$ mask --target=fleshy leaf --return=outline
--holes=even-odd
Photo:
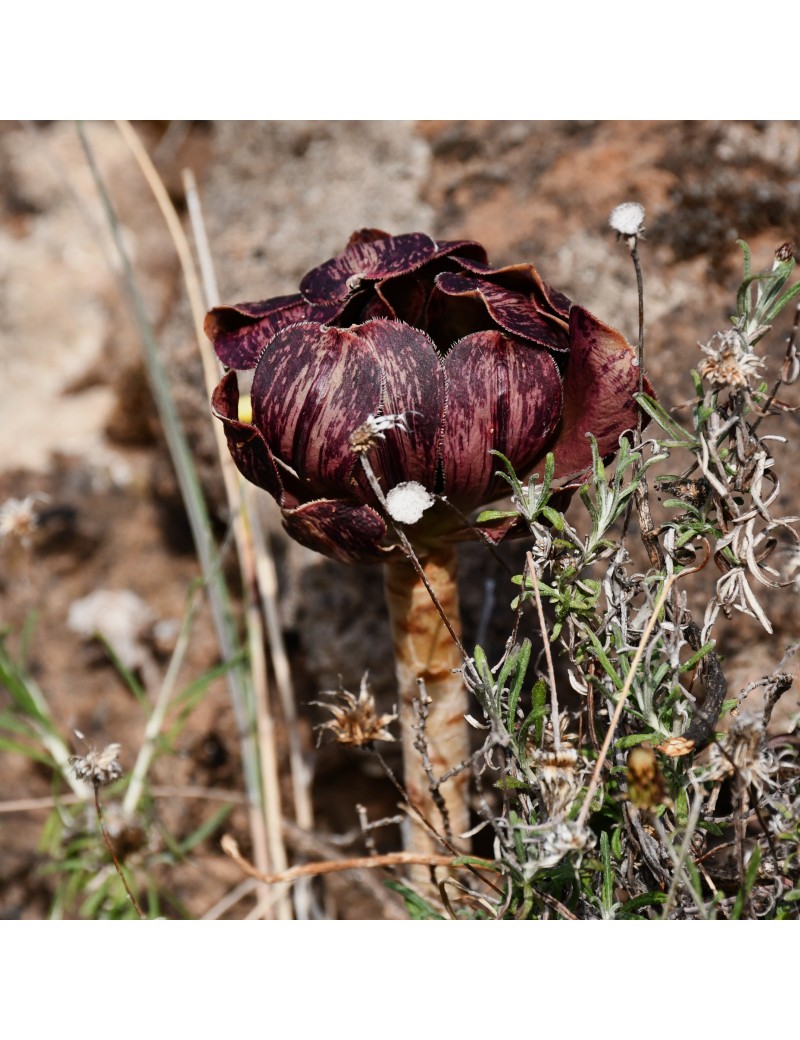
[[[382,385],[382,371],[368,332],[376,323],[343,329],[302,322],[278,333],[268,346],[255,372],[252,389],[253,423],[263,432],[273,454],[295,471],[300,479],[307,482],[311,493],[308,497],[325,497],[349,493],[351,474],[357,462],[349,443],[349,436],[368,416],[380,412]]]
[[[469,509],[498,497],[508,485],[494,474],[499,465],[490,450],[501,451],[520,474],[529,471],[543,452],[558,422],[562,401],[561,379],[556,365],[549,353],[496,331],[483,331],[466,337],[455,345],[445,361],[447,388],[447,408],[442,446],[445,494],[460,508]]]
[[[436,289],[449,295],[458,296],[464,295],[482,300],[493,320],[504,330],[547,349],[561,352],[569,350],[569,341],[566,322],[539,306],[534,297],[513,291],[483,279],[471,278],[461,274],[447,272],[439,275],[436,280]]]
[[[387,431],[372,451],[370,459],[385,491],[402,482],[416,481],[432,492],[435,487],[445,403],[445,375],[434,345],[425,333],[400,322],[380,320],[364,324],[362,331],[365,339],[369,341],[380,364],[382,375],[380,415],[405,414],[410,433],[398,428]],[[364,412],[353,428],[366,419],[368,414]],[[361,403],[353,401],[354,408]]]
[[[300,284],[301,293],[311,302],[320,303],[343,300],[364,281],[375,281],[409,272],[421,266],[437,253],[436,244],[429,236],[419,233],[415,233],[385,238],[359,238],[351,243],[342,253],[306,274]]]
[[[255,426],[238,420],[239,391],[236,374],[231,372],[224,377],[213,393],[211,403],[213,414],[223,422],[229,450],[238,469],[246,479],[267,491],[281,504],[284,499],[282,483],[270,451],[260,431]]]
[[[562,319],[567,322],[572,301],[563,294],[546,283],[532,264],[523,263],[498,267],[493,267],[485,263],[477,263],[460,254],[453,259],[464,269],[480,275],[494,284],[514,292],[532,296],[536,302]]]
[[[387,530],[385,522],[370,506],[331,500],[320,500],[303,505],[296,509],[283,512],[284,526],[291,537],[308,548],[345,563],[356,562],[379,562],[385,560],[389,551],[381,548],[380,543]]]
[[[574,305],[570,313],[571,350],[564,382],[564,401],[562,419],[556,438],[548,448],[554,453],[556,465],[555,476],[561,477],[585,470],[591,463],[592,457],[590,444],[586,434],[591,432],[596,438],[600,455],[607,456],[617,450],[619,438],[624,431],[636,427],[639,410],[633,396],[638,390],[639,370],[634,349],[619,332],[604,324],[583,308]],[[653,392],[649,382],[645,377],[644,390],[648,393]]]
[[[431,261],[457,253],[468,259],[485,260],[487,255],[480,244],[466,240],[437,242],[422,233],[380,237],[383,233],[373,229],[365,229],[353,235],[343,253],[306,274],[300,284],[301,293],[310,301],[317,303],[343,300],[364,281],[373,282],[395,277],[414,271]]]
[[[298,293],[263,301],[216,307],[207,314],[204,325],[204,331],[213,344],[220,361],[228,367],[240,370],[251,369],[255,367],[263,350],[277,332],[296,322],[311,320],[322,322],[333,320],[341,310],[340,306],[331,305],[316,307],[310,305]]]

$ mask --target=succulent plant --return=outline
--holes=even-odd
[[[409,799],[429,818],[435,813],[427,775],[416,762],[413,703],[421,677],[431,700],[425,734],[431,768],[440,775],[469,753],[462,718],[466,711],[462,681],[450,672],[464,663],[425,589],[420,569],[458,632],[454,541],[476,534],[464,515],[502,495],[505,486],[491,451],[500,451],[520,475],[532,473],[552,451],[561,487],[575,488],[591,462],[590,431],[602,455],[613,455],[623,432],[636,426],[639,373],[634,352],[622,335],[545,283],[531,264],[492,267],[482,246],[470,241],[438,242],[421,233],[392,236],[372,228],[354,232],[344,252],[304,275],[297,294],[212,309],[205,328],[222,363],[235,370],[254,370],[248,405],[240,391],[237,373],[227,373],[212,396],[213,413],[223,422],[230,451],[242,475],[276,498],[288,533],[300,543],[340,561],[385,562],[388,568],[387,592],[394,628]],[[444,786],[445,829],[457,834],[468,826],[464,795],[467,769]],[[498,541],[509,529],[508,519],[486,525],[482,534]],[[411,511],[391,499],[416,494]]]

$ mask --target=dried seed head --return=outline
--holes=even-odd
[[[717,333],[702,349],[708,356],[698,367],[699,374],[710,382],[712,386],[738,388],[749,387],[751,378],[758,375],[760,369],[764,367],[764,359],[744,349],[741,338],[735,330],[729,330],[724,333]]]
[[[342,687],[337,691],[323,691],[322,695],[334,698],[339,703],[329,704],[316,701],[312,703],[322,707],[331,712],[334,718],[317,727],[320,736],[326,730],[333,732],[338,743],[356,747],[367,745],[375,741],[394,741],[395,739],[386,727],[397,719],[397,715],[386,715],[377,716],[375,701],[369,687],[368,674],[364,673],[357,697]]]
[[[101,751],[91,749],[83,756],[72,756],[69,761],[77,778],[89,781],[96,787],[107,785],[120,778],[123,774],[123,769],[117,757],[122,746],[118,743],[112,743]]]
[[[711,492],[711,486],[708,480],[702,477],[695,479],[679,479],[665,477],[656,479],[656,487],[658,492],[674,496],[682,501],[695,508],[701,508],[709,499]]]
[[[0,539],[7,537],[15,539],[25,546],[29,544],[31,536],[38,525],[38,516],[34,508],[37,501],[46,500],[47,496],[38,492],[27,496],[23,499],[9,498],[0,508]]]
[[[645,211],[643,206],[636,202],[625,202],[615,207],[609,217],[609,226],[623,237],[642,235]]]
[[[409,525],[418,522],[426,509],[430,508],[434,503],[434,498],[421,484],[415,481],[399,483],[386,494],[386,508],[389,514],[396,522]]]

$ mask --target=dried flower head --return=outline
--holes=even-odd
[[[385,432],[394,429],[399,429],[406,433],[411,432],[404,413],[379,416],[369,415],[365,421],[355,430],[351,434],[349,438],[350,448],[357,454],[364,454],[377,444],[379,440],[385,440]]]
[[[764,359],[756,355],[746,348],[741,336],[736,330],[732,329],[722,333],[718,333],[705,345],[701,345],[701,350],[709,356],[698,367],[699,374],[714,386],[721,387],[742,388],[749,387],[751,378],[757,375],[764,365]]]
[[[120,778],[123,774],[123,770],[118,758],[122,746],[118,743],[111,743],[100,752],[92,748],[83,756],[72,756],[69,760],[75,774],[80,779],[87,780],[95,786],[105,786]]]
[[[547,818],[551,820],[565,816],[570,810],[581,787],[581,777],[579,769],[579,759],[577,751],[571,748],[563,748],[558,751],[540,751],[535,754],[534,765],[536,776],[539,783],[541,796]]]
[[[46,496],[38,492],[27,496],[23,499],[9,498],[0,508],[0,539],[7,537],[13,537],[23,545],[27,546],[34,531],[38,525],[38,516],[34,508],[37,501],[46,500]]]
[[[743,712],[734,721],[723,743],[724,753],[716,745],[711,748],[708,778],[714,780],[723,780],[738,774],[742,782],[748,786],[752,785],[759,793],[764,786],[772,784],[776,763],[774,757],[765,747],[765,728],[763,718],[750,712]]]
[[[594,834],[591,830],[575,821],[563,821],[548,829],[543,838],[540,849],[540,856],[536,864],[537,869],[545,869],[553,867],[568,855],[576,856],[575,865],[577,866],[585,853],[595,842]]]
[[[317,701],[311,703],[321,706],[332,713],[333,718],[317,727],[320,735],[326,730],[333,732],[338,743],[356,747],[361,747],[376,741],[395,741],[386,727],[398,717],[393,714],[377,715],[374,697],[370,690],[367,672],[361,681],[358,697],[341,687],[338,691],[323,691],[322,695],[334,698],[339,703],[329,704]]]

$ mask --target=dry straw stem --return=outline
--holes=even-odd
[[[222,441],[222,432],[215,427],[226,488],[232,512],[235,536],[247,597],[247,627],[250,644],[252,671],[250,678],[255,704],[259,750],[258,763],[251,766],[251,773],[256,772],[261,779],[258,797],[251,781],[249,789],[254,802],[250,812],[250,821],[257,863],[284,869],[288,862],[281,832],[281,811],[274,729],[269,711],[265,667],[258,662],[263,655],[263,642],[257,601],[253,602],[252,591],[255,583],[251,542],[246,522],[246,507],[239,489],[240,481]],[[217,381],[218,371],[202,330],[204,312],[202,294],[188,241],[162,180],[132,127],[126,120],[117,124],[156,200],[173,241],[183,273],[209,393]],[[241,718],[240,726],[245,758],[252,759],[248,724]],[[281,900],[277,916],[289,918],[292,911],[287,901]],[[243,679],[245,686],[241,699],[243,711],[250,699],[246,689],[247,679]],[[223,652],[227,659],[232,656],[233,647],[222,645]]]
[[[290,766],[296,821],[301,828],[311,831],[314,825],[312,801],[310,792],[311,776],[304,759],[288,655],[281,627],[278,603],[278,577],[273,555],[262,527],[256,497],[258,492],[251,483],[241,480],[237,473],[239,488],[247,503],[253,539],[257,584],[270,650],[271,662],[288,736]],[[219,295],[195,178],[191,170],[183,170],[183,184],[203,283],[206,310],[219,304]],[[224,436],[218,424],[213,424],[221,459],[230,463],[229,453],[224,448]],[[203,359],[215,360],[205,337],[203,343]]]
[[[160,685],[151,714],[145,729],[144,739],[141,746],[131,775],[131,779],[123,802],[123,809],[126,814],[132,814],[136,811],[144,789],[145,780],[157,746],[159,736],[166,714],[189,643],[192,622],[196,611],[197,595],[196,590],[192,596],[181,631],[165,675]]]
[[[220,424],[214,423],[213,428],[221,462],[226,471],[235,477],[235,488],[249,536],[243,550],[253,558],[245,573],[253,588],[248,604],[248,630],[252,625],[252,639],[259,643],[254,664],[261,678],[259,685],[268,690],[267,658],[264,653],[263,624],[271,653],[271,659],[288,738],[290,772],[296,821],[299,826],[311,832],[314,824],[310,773],[304,761],[289,662],[279,618],[277,572],[273,556],[261,525],[256,488],[242,478],[232,465]],[[219,294],[196,182],[191,170],[183,170],[182,178],[204,290],[204,310],[208,310],[219,303]],[[205,335],[198,332],[198,342],[202,353],[207,391],[210,395],[219,377],[220,367]],[[267,700],[265,710],[259,712],[259,732],[262,746],[275,748],[275,730]],[[310,891],[300,885],[294,895],[297,918],[306,919],[310,913]],[[237,505],[226,485],[230,507]],[[256,606],[259,602],[261,607],[261,617]]]
[[[238,903],[259,887],[259,880],[248,877],[228,892],[204,913],[200,916],[200,920],[218,920]]]
[[[665,921],[669,917],[679,883],[683,883],[692,896],[700,915],[705,921],[709,918],[702,895],[696,891],[688,874],[685,865],[691,851],[691,841],[697,825],[702,807],[702,797],[696,792],[680,849],[676,853],[660,819],[656,816],[651,817],[652,824],[658,835],[663,847],[667,849],[675,869],[663,910],[662,916]]]

